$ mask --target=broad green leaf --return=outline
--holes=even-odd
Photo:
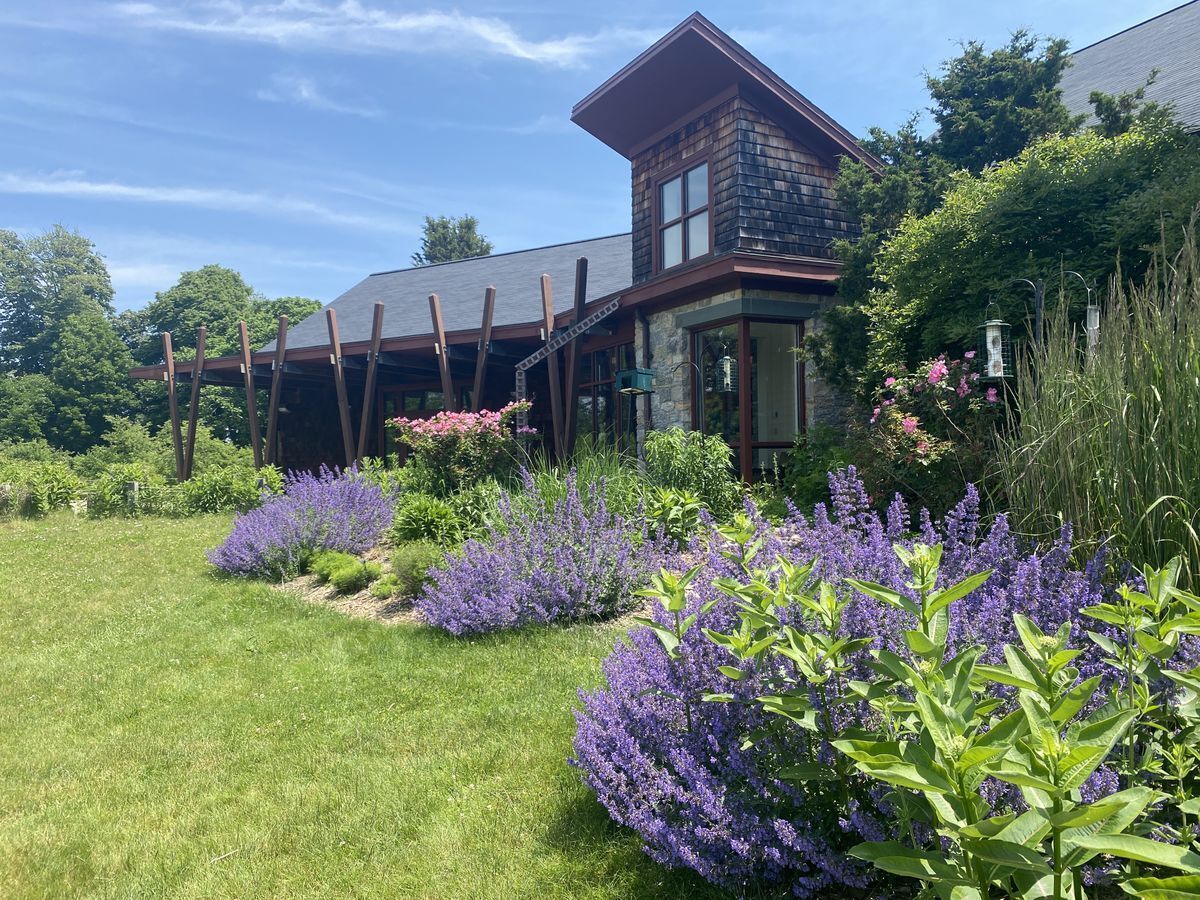
[[[744,679],[748,673],[743,670],[732,666],[722,665],[717,667],[720,672],[732,680],[737,681]]]
[[[900,593],[883,585],[858,579],[846,578],[845,583],[862,593],[885,604],[908,612],[916,617],[920,617],[920,611],[914,602]]]
[[[994,865],[1017,869],[1022,869],[1041,874],[1047,873],[1051,871],[1040,853],[1029,847],[995,838],[984,840],[964,840],[962,846],[965,851]]]
[[[1051,717],[1054,722],[1061,725],[1073,718],[1093,696],[1101,680],[1098,675],[1074,686],[1060,697],[1051,709]]]
[[[994,570],[988,570],[968,577],[947,588],[935,591],[930,595],[927,607],[927,614],[933,614],[968,595],[979,587],[990,578]]]
[[[1164,878],[1144,877],[1130,879],[1120,885],[1126,893],[1148,900],[1194,900],[1200,896],[1200,875],[1185,875]]]
[[[1185,848],[1127,834],[1096,834],[1074,838],[1073,843],[1080,847],[1109,855],[1192,873],[1200,872],[1200,856]]]

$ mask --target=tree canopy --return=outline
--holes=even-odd
[[[413,254],[412,261],[415,266],[420,266],[490,255],[494,244],[478,232],[478,221],[475,216],[465,215],[460,217],[425,217],[420,251]]]

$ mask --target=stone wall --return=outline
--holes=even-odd
[[[642,322],[636,322],[634,342],[637,366],[655,369],[654,393],[650,395],[651,426],[657,431],[676,426],[688,429],[692,427],[690,391],[695,371],[691,366],[690,332],[676,322],[679,315],[727,302],[747,298],[815,303],[824,308],[831,302],[831,297],[783,292],[736,289],[647,315],[651,356],[647,361],[643,349]],[[805,364],[806,417],[808,425],[820,424],[839,425],[845,422],[845,401],[821,379],[813,363]],[[643,404],[639,404],[638,423],[638,439],[640,447],[646,427]],[[806,335],[820,329],[820,316],[804,321]]]

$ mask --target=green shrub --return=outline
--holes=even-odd
[[[391,556],[392,574],[396,583],[395,596],[406,597],[415,597],[429,580],[428,574],[431,569],[440,566],[446,558],[445,550],[433,543],[417,541],[397,545]]]
[[[454,506],[449,501],[427,494],[412,493],[401,495],[397,502],[391,532],[392,541],[396,544],[411,541],[429,541],[444,547],[456,546],[463,541],[463,528]]]
[[[401,581],[394,573],[389,573],[382,576],[372,583],[369,589],[370,594],[375,598],[381,600],[388,600],[401,594]]]
[[[845,443],[846,437],[844,431],[828,426],[812,426],[807,433],[798,437],[793,449],[785,455],[774,472],[768,474],[781,493],[788,498],[803,512],[809,512],[815,505],[829,500],[828,473],[846,468],[851,463],[851,454]]]
[[[278,469],[269,466],[257,471],[252,467],[220,467],[197,475],[178,487],[180,511],[187,515],[233,511],[244,512],[259,505],[264,493],[277,494],[282,490],[282,475]]]
[[[504,492],[499,482],[493,479],[485,479],[447,498],[456,515],[463,540],[484,535],[496,521],[499,504]]]
[[[672,488],[656,488],[649,495],[646,507],[646,517],[651,529],[662,532],[664,536],[682,548],[700,528],[700,514],[704,507],[703,503],[693,494]]]
[[[647,434],[645,442],[645,464],[647,478],[652,485],[689,492],[699,498],[718,520],[725,520],[736,511],[741,501],[741,489],[733,467],[733,451],[720,436],[686,431],[679,427]]]
[[[609,511],[628,518],[638,515],[642,509],[645,480],[639,471],[636,459],[611,445],[581,440],[570,459],[561,464],[552,462],[545,454],[539,454],[532,460],[521,487],[523,492],[513,492],[513,500],[519,504],[528,504],[533,497],[548,512],[567,495],[567,475],[574,470],[576,483],[581,486],[602,485],[604,501]],[[581,494],[586,503],[587,491],[581,490]]]
[[[345,594],[356,593],[366,588],[381,575],[381,568],[379,563],[356,560],[352,563],[336,569],[330,574],[328,582],[338,593]]]
[[[96,519],[116,516],[171,515],[178,513],[177,493],[174,486],[167,484],[166,480],[145,463],[129,463],[109,467],[92,483],[88,496],[88,514]]]
[[[82,482],[63,461],[49,460],[40,462],[10,463],[0,467],[0,484],[12,485],[5,492],[7,500],[0,499],[0,512],[35,517],[45,515],[55,510],[65,508],[81,496]]]
[[[313,554],[307,565],[308,572],[317,576],[321,582],[328,582],[335,570],[359,563],[358,557],[352,554],[341,551],[331,550],[325,550]]]

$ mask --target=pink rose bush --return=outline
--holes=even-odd
[[[956,484],[984,482],[990,437],[1002,408],[996,388],[982,386],[972,351],[956,359],[943,354],[920,365],[915,372],[900,372],[887,376],[869,400],[870,417],[865,424],[855,428],[859,471],[873,496],[889,496],[897,487],[908,500],[940,513],[955,501]]]
[[[397,440],[410,451],[410,463],[421,467],[442,493],[450,493],[514,466],[520,459],[521,442],[536,434],[536,429],[526,426],[514,429],[514,422],[521,412],[528,412],[532,405],[527,401],[512,402],[496,411],[483,410],[477,413],[442,411],[428,418],[394,418],[387,423],[395,429]]]

